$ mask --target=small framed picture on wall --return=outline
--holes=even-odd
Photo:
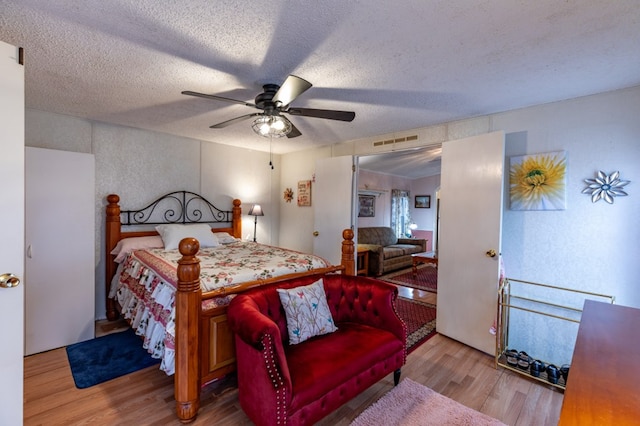
[[[430,208],[430,202],[431,198],[430,195],[418,195],[416,196],[415,197],[415,208]]]
[[[359,208],[358,217],[375,217],[375,205],[376,197],[372,195],[359,195]]]

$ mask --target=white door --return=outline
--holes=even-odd
[[[95,323],[95,286],[94,231],[95,185],[94,158],[92,154],[26,147],[26,185],[25,240],[26,246],[25,280],[25,355],[41,352],[94,338]]]
[[[342,230],[354,227],[353,199],[356,171],[355,173],[354,157],[350,156],[337,157],[320,159],[316,161],[315,181],[313,188],[312,204],[314,211],[314,239],[313,250],[314,254],[321,256],[334,264],[340,264],[341,256]]]
[[[0,247],[0,274],[13,274],[19,279],[23,279],[24,261],[24,69],[18,62],[18,48],[0,41],[0,158],[2,158],[2,174],[0,188],[0,199],[2,203],[0,210],[0,225],[2,240]],[[24,286],[22,282],[17,286],[10,288],[0,287],[0,340],[2,347],[0,366],[0,425],[21,425],[23,420],[23,376]]]
[[[499,268],[499,255],[501,248],[501,231],[503,196],[504,148],[504,132],[495,132],[487,134],[443,143],[440,201],[441,214],[438,253],[437,331],[452,338],[489,354],[495,354],[495,337],[489,331],[496,317]]]

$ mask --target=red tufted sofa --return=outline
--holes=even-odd
[[[401,366],[406,362],[406,327],[395,311],[393,303],[397,295],[397,288],[390,284],[370,278],[333,274],[296,278],[251,290],[233,299],[228,310],[229,325],[235,334],[239,396],[241,406],[250,419],[257,425],[307,425],[316,422],[393,371],[395,384],[399,382]],[[329,307],[338,330],[332,333],[314,337],[296,345],[289,345],[285,314],[276,289],[309,285],[322,277]]]

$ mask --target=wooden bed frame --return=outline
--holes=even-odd
[[[196,254],[199,249],[199,242],[192,237],[180,241],[179,250],[182,255],[177,270],[178,285],[175,301],[176,316],[175,343],[175,364],[174,391],[176,403],[176,413],[182,423],[194,421],[199,409],[201,385],[236,371],[234,337],[227,324],[226,306],[218,307],[206,311],[202,311],[202,300],[238,293],[254,287],[295,277],[330,272],[340,272],[351,275],[355,274],[353,231],[346,228],[343,232],[341,265],[263,280],[248,282],[203,293],[200,287],[200,266]],[[212,226],[215,232],[226,232],[241,239],[241,201],[234,198],[232,211],[221,211],[199,195],[185,191],[179,191],[163,196],[141,210],[120,211],[118,194],[107,195],[106,220],[106,307],[108,320],[116,320],[120,316],[114,299],[109,298],[111,282],[117,268],[113,255],[109,254],[122,238],[157,235],[156,229],[141,231],[121,231],[124,225],[153,225],[161,223],[205,223],[231,225],[226,227]],[[182,212],[171,209],[162,214],[164,222],[154,222],[148,218],[147,211],[154,212],[159,202],[163,202],[167,197],[179,203],[186,210]],[[196,209],[192,218],[186,211],[190,199],[195,199],[204,204],[213,216],[212,220],[204,220],[201,209]]]

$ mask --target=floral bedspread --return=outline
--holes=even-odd
[[[134,251],[121,263],[112,285],[112,293],[109,297],[114,297],[122,307],[122,313],[139,336],[144,336],[144,348],[154,357],[162,360],[160,369],[170,375],[174,374],[175,352],[175,311],[174,304],[177,285],[177,265],[181,256],[178,250],[151,249]],[[317,256],[256,243],[240,241],[212,248],[203,248],[197,255],[200,261],[201,273],[201,287],[203,292],[245,282],[263,279],[330,266],[329,262]],[[203,301],[203,310],[228,304],[235,295],[229,295]]]

